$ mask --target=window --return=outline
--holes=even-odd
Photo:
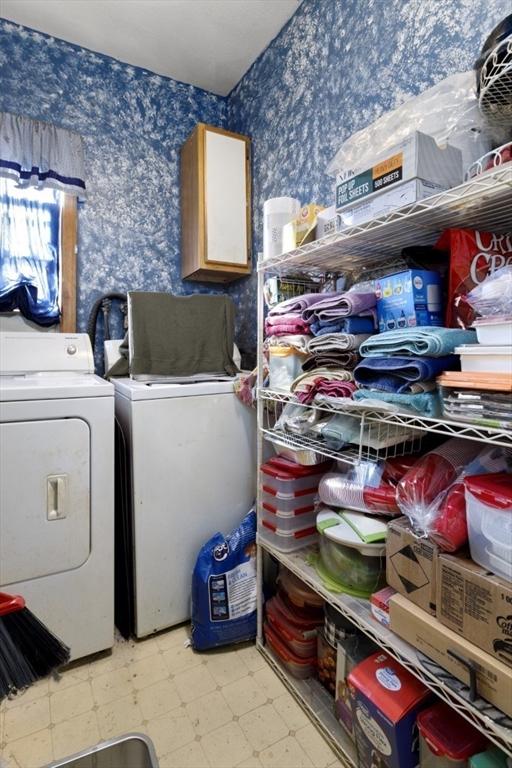
[[[76,231],[77,225],[76,198],[56,190],[18,187],[14,181],[0,178],[0,312],[18,311],[28,319],[42,326],[49,326],[60,322],[60,331],[74,332],[76,323]]]

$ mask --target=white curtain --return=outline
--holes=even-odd
[[[0,177],[12,179],[22,186],[57,189],[83,199],[86,195],[83,144],[82,137],[77,133],[37,120],[0,111]]]

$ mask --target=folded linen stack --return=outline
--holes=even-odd
[[[289,299],[274,307],[270,310],[265,321],[265,330],[266,336],[274,335],[277,336],[288,334],[310,334],[309,322],[302,317],[302,313],[319,302],[336,295],[332,293],[311,293]]]
[[[309,371],[296,378],[291,387],[291,391],[295,393],[298,401],[303,404],[310,404],[314,399],[316,395],[320,393],[336,397],[351,397],[356,388],[353,382],[353,376],[351,371],[341,370],[334,370],[326,368]]]
[[[355,400],[371,399],[394,403],[401,409],[434,417],[440,414],[440,402],[435,383],[436,376],[446,370],[459,369],[459,357],[453,354],[454,348],[462,343],[470,343],[475,338],[474,331],[470,331],[430,326],[392,330],[370,337],[362,343],[359,351],[364,360],[354,369],[354,378],[359,388],[353,395]]]

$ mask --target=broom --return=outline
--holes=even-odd
[[[33,613],[25,607],[25,600],[20,596],[13,596],[0,592],[0,701],[7,696],[11,696],[23,690],[38,680],[48,675],[55,669],[68,662],[70,657],[70,649],[51,633]]]

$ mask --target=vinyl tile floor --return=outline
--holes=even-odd
[[[117,639],[113,651],[72,665],[56,679],[40,682],[18,697],[0,704],[0,767],[5,768],[39,768],[108,739],[130,732],[143,732],[152,739],[162,768],[333,768],[342,764],[256,649],[250,645],[200,654],[187,647],[188,627],[182,626],[138,642]]]

